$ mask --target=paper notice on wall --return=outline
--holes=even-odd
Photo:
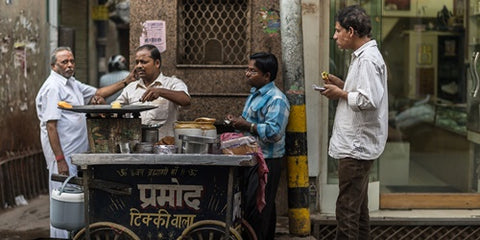
[[[142,34],[140,37],[140,46],[146,44],[150,44],[154,45],[158,48],[160,52],[164,52],[166,49],[166,26],[165,21],[159,20],[149,20],[143,23],[143,29]]]

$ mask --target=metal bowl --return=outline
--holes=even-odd
[[[135,145],[135,153],[153,153],[153,144],[155,143],[149,142],[140,142]]]

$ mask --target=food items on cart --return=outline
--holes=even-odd
[[[160,154],[172,154],[177,152],[177,149],[175,145],[175,138],[172,136],[166,136],[164,137],[154,144],[153,149],[153,153]]]
[[[62,108],[66,108],[71,109],[72,107],[72,105],[67,102],[63,101],[59,101],[57,104],[58,106]]]
[[[255,138],[252,136],[242,136],[244,137],[240,137],[227,140],[221,141],[220,148],[221,149],[223,154],[236,155],[250,155],[256,153],[258,149],[258,145]]]
[[[164,137],[159,141],[154,144],[156,145],[174,145],[175,143],[175,138],[172,136],[166,136]]]
[[[120,103],[120,102],[115,101],[111,103],[111,108],[114,109],[120,109],[122,107]]]

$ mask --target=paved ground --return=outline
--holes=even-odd
[[[32,200],[28,201],[28,205],[4,209],[6,210],[0,210],[0,239],[5,240],[26,240],[40,238],[44,238],[49,236],[49,204],[48,195],[42,195]]]
[[[28,201],[28,205],[5,209],[6,210],[0,210],[0,240],[23,240],[44,239],[48,239],[49,233],[49,202],[48,195],[41,195],[38,197]],[[312,237],[295,237],[288,234],[288,217],[280,217],[277,222],[277,237],[275,238],[280,240],[285,239],[298,240],[302,239],[307,240],[312,240],[316,239]]]

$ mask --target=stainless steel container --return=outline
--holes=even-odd
[[[193,121],[179,121],[175,123],[174,133],[175,137],[175,144],[177,147],[177,151],[182,152],[181,147],[182,149],[182,139],[180,139],[179,135],[190,136],[201,136],[213,138],[217,138],[217,133],[215,125],[214,126],[215,119],[211,118],[198,118]]]
[[[180,138],[182,143],[180,151],[180,153],[186,153],[205,154],[209,154],[213,153],[214,149],[214,145],[216,142],[216,138],[203,136],[195,136],[183,135],[179,135],[179,139]]]
[[[159,141],[159,133],[158,129],[162,126],[160,125],[142,125],[142,142],[149,142],[154,143]]]
[[[153,147],[154,143],[150,142],[140,142],[135,145],[135,153],[152,153],[153,151]]]

